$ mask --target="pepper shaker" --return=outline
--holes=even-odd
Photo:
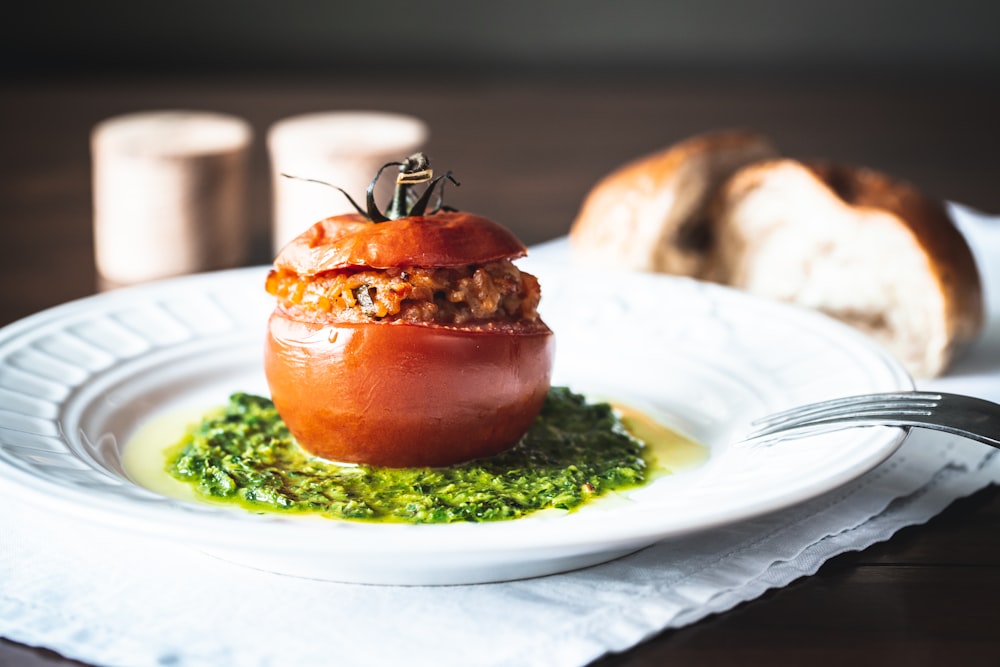
[[[97,124],[92,133],[94,241],[98,273],[105,282],[116,285],[136,283],[188,273],[232,267],[246,261],[248,250],[246,222],[248,162],[252,133],[249,123],[237,117],[218,113],[191,111],[149,111],[114,117]]]

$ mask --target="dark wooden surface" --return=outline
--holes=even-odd
[[[212,77],[149,80],[27,81],[0,83],[0,325],[99,289],[92,254],[89,136],[93,124],[109,116],[143,109],[190,108],[231,112],[249,119],[255,127],[253,213],[247,224],[252,264],[269,261],[269,184],[264,139],[267,127],[278,118],[309,111],[332,109],[402,110],[425,118],[434,132],[428,149],[437,167],[453,169],[463,184],[449,196],[455,205],[489,216],[513,228],[528,244],[564,235],[586,190],[602,175],[624,161],[699,131],[741,125],[768,133],[789,156],[831,158],[880,168],[912,181],[934,195],[1000,214],[1000,92],[992,81],[931,81],[883,79],[815,81],[677,80],[649,75],[631,80],[555,76],[517,80],[500,77],[422,83],[374,76],[364,80]],[[959,502],[925,526],[906,529],[886,543],[832,560],[817,574],[718,617],[656,637],[626,653],[601,659],[602,666],[753,664],[781,665],[867,663],[930,665],[962,661],[968,664],[998,664],[1000,644],[995,638],[995,601],[1000,598],[1000,492],[992,487]],[[0,640],[0,665],[75,665],[49,652]]]

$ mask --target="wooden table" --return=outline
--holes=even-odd
[[[593,79],[578,75],[441,80],[418,84],[376,75],[353,79],[238,78],[215,76],[170,79],[4,82],[0,94],[0,325],[99,289],[92,254],[89,131],[98,120],[128,111],[169,108],[209,109],[234,113],[250,120],[258,133],[253,155],[253,212],[248,224],[253,264],[269,262],[269,183],[264,138],[268,125],[280,118],[308,111],[336,109],[379,109],[413,113],[427,120],[434,132],[428,149],[437,167],[455,170],[463,185],[449,194],[453,204],[504,222],[530,244],[565,234],[585,192],[599,177],[622,162],[696,132],[722,127],[745,126],[768,133],[789,156],[829,158],[874,166],[911,180],[935,195],[1000,214],[1000,90],[984,81],[765,81],[687,80],[647,75],[634,79]],[[815,575],[723,615],[680,630],[667,632],[628,652],[598,661],[604,666],[749,664],[820,665],[858,661],[913,665],[963,661],[973,664],[997,664],[994,603],[1000,596],[1000,490],[990,488],[957,503],[927,525],[904,530],[886,543],[832,560]],[[0,665],[74,665],[49,652],[0,641]]]

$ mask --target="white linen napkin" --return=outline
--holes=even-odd
[[[856,481],[809,502],[747,522],[663,542],[617,561],[575,572],[515,582],[449,587],[398,587],[339,584],[288,577],[236,566],[181,546],[50,515],[14,497],[5,497],[0,512],[0,636],[99,665],[190,667],[228,665],[461,665],[578,666],[614,651],[622,651],[667,628],[676,628],[731,608],[812,573],[831,557],[885,540],[902,527],[925,522],[956,499],[1000,480],[1000,457],[993,448],[939,433],[915,431],[889,460]],[[991,267],[1000,263],[1000,222],[955,206],[955,216],[971,240],[984,274],[990,319],[985,336],[949,376],[926,386],[1000,400],[1000,278]],[[538,253],[558,251],[557,243]]]

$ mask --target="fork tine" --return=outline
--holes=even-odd
[[[738,444],[752,448],[776,441],[855,426],[894,426],[906,428],[917,427],[947,432],[1000,448],[1000,405],[980,398],[951,394],[914,391],[853,396],[793,408],[755,421],[751,433]]]
[[[922,392],[869,394],[833,399],[791,408],[754,420],[750,425],[761,428],[774,424],[783,424],[809,418],[822,414],[847,414],[859,408],[878,407],[935,407],[942,398],[941,394]]]
[[[905,416],[909,417],[930,416],[934,414],[932,408],[937,405],[924,403],[900,406],[899,404],[886,404],[882,406],[875,406],[859,409],[828,411],[822,411],[792,419],[770,423],[753,429],[746,437],[751,438],[763,437],[792,429],[799,429],[825,425],[841,422],[843,417],[850,417],[853,421],[872,420],[890,424],[896,419]]]
[[[837,418],[857,416],[861,414],[896,414],[915,411],[911,414],[923,414],[939,405],[938,401],[870,401],[849,405],[829,407],[825,406],[819,406],[790,413],[779,419],[763,419],[751,425],[762,429],[773,426],[787,427],[795,424]]]
[[[794,439],[836,431],[846,428],[844,422],[828,422],[810,426],[787,430],[781,429],[766,433],[756,433],[750,434],[737,443],[739,447],[747,449],[763,448],[773,443],[790,439]]]

